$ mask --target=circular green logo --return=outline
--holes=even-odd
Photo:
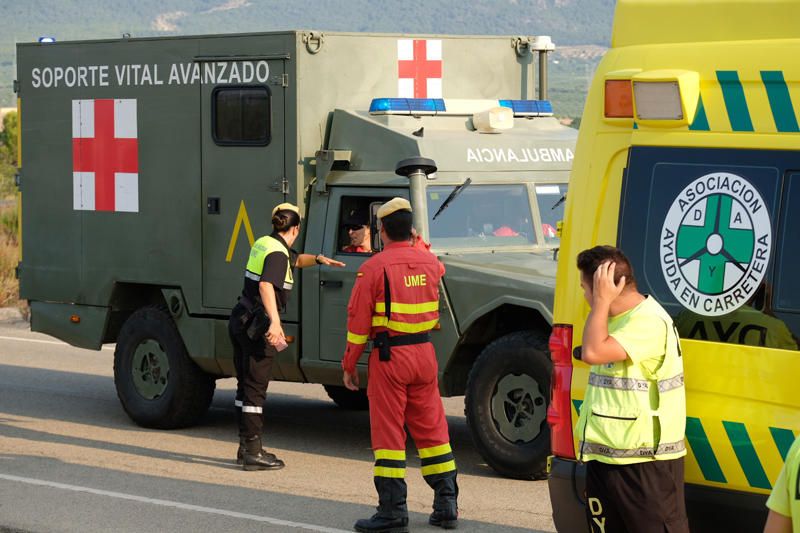
[[[699,177],[682,190],[669,209],[662,228],[660,243],[660,257],[662,270],[672,293],[683,306],[701,315],[716,316],[728,313],[745,304],[757,290],[765,275],[771,252],[771,224],[766,204],[758,191],[743,177],[728,173],[714,173]]]

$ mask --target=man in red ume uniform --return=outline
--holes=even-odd
[[[412,236],[411,204],[403,198],[395,198],[379,208],[377,215],[381,222],[381,237],[385,245],[384,250],[366,261],[359,270],[348,308],[347,346],[343,362],[345,387],[358,391],[357,362],[368,340],[373,339],[373,348],[369,356],[369,377],[368,388],[372,445],[375,457],[374,480],[379,499],[378,511],[372,518],[359,520],[354,527],[357,532],[408,532],[405,473],[406,424],[418,448],[423,477],[435,492],[430,524],[452,530],[457,526],[457,498],[456,467],[449,441],[448,429],[438,387],[438,365],[429,333],[439,320],[439,284],[444,268],[419,237]]]

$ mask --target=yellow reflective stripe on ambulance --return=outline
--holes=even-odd
[[[714,79],[701,84],[698,106],[693,120],[688,129],[694,131],[780,133],[800,133],[795,105],[783,71],[777,70],[760,70],[757,79],[742,79],[738,70],[718,70],[713,73]],[[639,129],[639,125],[634,122],[634,129]]]
[[[733,475],[743,476],[748,486],[756,489],[771,490],[772,486],[765,465],[769,466],[769,457],[775,455],[784,461],[795,436],[792,429],[768,427],[772,442],[754,442],[744,423],[721,420],[718,427],[717,422],[709,421],[703,422],[698,417],[687,417],[686,426],[686,441],[705,481],[723,484],[729,484]],[[730,449],[735,460],[721,463],[717,456],[724,455]],[[572,399],[575,409],[578,414],[582,405],[582,400]],[[716,446],[725,445],[725,450],[713,450],[712,440]],[[711,439],[707,431],[712,429],[714,430]],[[733,470],[739,464],[740,472]]]
[[[372,321],[372,327],[378,327],[383,326],[391,330],[403,333],[417,333],[431,330],[438,322],[439,319],[420,323],[408,323],[389,320],[384,316],[373,316]]]
[[[438,301],[421,302],[423,303],[414,304],[391,302],[391,309],[393,313],[408,314],[420,314],[439,311],[439,301]],[[375,313],[386,313],[385,302],[377,302],[375,305]]]

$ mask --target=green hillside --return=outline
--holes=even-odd
[[[11,86],[14,75],[14,43],[35,41],[39,36],[53,36],[60,40],[87,39],[117,37],[127,32],[134,36],[228,33],[304,28],[332,31],[357,31],[414,33],[529,35],[551,35],[557,46],[592,45],[605,46],[609,43],[614,0],[474,0],[468,3],[451,0],[417,0],[401,2],[385,0],[131,0],[25,0],[16,2],[0,1],[0,107],[13,105],[14,99]],[[581,113],[587,82],[599,58],[596,48],[587,54],[579,49],[565,54],[556,52],[551,70],[551,94],[555,108],[560,115],[576,117]]]

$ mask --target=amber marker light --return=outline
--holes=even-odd
[[[606,118],[633,118],[633,99],[631,81],[627,79],[625,80],[605,80],[605,101],[604,114]]]
[[[80,323],[80,319],[81,320],[79,315],[74,315],[74,314],[70,316],[70,322],[76,324]]]

